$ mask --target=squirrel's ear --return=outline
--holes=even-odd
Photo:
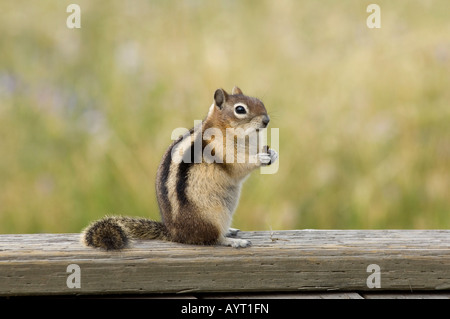
[[[236,86],[234,86],[234,88],[232,90],[232,95],[239,94],[243,94],[240,88]]]
[[[215,92],[214,96],[215,104],[219,109],[222,109],[224,104],[228,98],[228,94],[222,89],[217,89]]]

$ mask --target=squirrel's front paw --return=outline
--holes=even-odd
[[[270,165],[276,161],[278,157],[278,153],[275,150],[271,149],[267,146],[266,146],[263,148],[266,153],[258,153],[258,158],[262,165]]]

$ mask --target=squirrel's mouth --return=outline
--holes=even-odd
[[[253,121],[249,123],[244,126],[243,127],[245,131],[245,135],[248,135],[252,133],[253,132],[259,133],[264,130],[267,129],[268,123],[269,121],[264,118],[263,120],[258,120],[254,119]]]
[[[261,124],[261,126],[257,128],[255,128],[255,131],[258,132],[262,131],[266,129],[267,129],[267,125],[265,124]]]
[[[255,129],[258,133],[261,130],[266,129],[270,121],[270,119],[268,115],[264,115],[261,120],[258,124],[260,124],[257,126],[260,126]]]
[[[257,132],[261,131],[267,128],[268,124],[262,123],[261,122],[261,126],[256,128],[255,129],[256,133]]]

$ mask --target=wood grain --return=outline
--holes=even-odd
[[[131,248],[113,253],[85,247],[79,243],[79,234],[44,234],[0,235],[0,295],[6,296],[23,295],[118,294],[182,293],[186,294],[215,292],[270,292],[405,291],[412,292],[423,291],[450,290],[450,230],[295,230],[268,232],[240,232],[239,237],[251,240],[253,244],[251,248],[235,249],[230,247],[185,245],[161,241],[135,241]],[[368,288],[366,281],[370,273],[366,268],[373,263],[380,267],[381,288]],[[68,288],[66,282],[69,274],[66,267],[71,264],[79,265],[81,288]]]

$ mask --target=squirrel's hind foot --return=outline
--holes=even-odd
[[[224,246],[230,246],[236,248],[243,248],[251,246],[251,242],[247,240],[243,239],[233,238],[225,237],[218,243]]]

